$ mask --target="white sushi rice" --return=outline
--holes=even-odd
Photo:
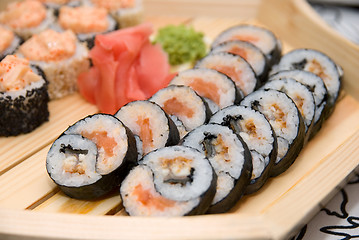
[[[10,91],[0,92],[0,97],[5,98],[3,99],[9,98],[13,100],[21,96],[26,97],[28,91],[30,91],[34,89],[38,89],[42,87],[46,84],[45,80],[42,78],[39,79],[41,80],[34,82],[32,82],[24,87],[25,88],[15,91]],[[31,96],[35,97],[34,95]]]
[[[168,120],[166,116],[164,111],[156,104],[148,101],[134,101],[122,107],[114,116],[119,119],[136,135],[141,137],[141,125],[137,124],[138,119],[148,119],[149,123],[149,129],[151,129],[152,133],[151,145],[147,145],[143,150],[143,154],[146,154],[151,151],[165,146],[170,133],[169,125]]]
[[[206,125],[202,125],[191,132],[183,139],[183,145],[193,147],[205,154],[206,154],[217,175],[222,177],[217,179],[217,189],[221,190],[215,196],[215,200],[211,203],[213,204],[221,200],[229,194],[234,185],[234,181],[240,177],[241,175],[245,159],[244,158],[244,149],[243,145],[237,136],[229,128],[215,124],[210,124]],[[214,139],[209,140],[212,148],[213,146],[214,153],[209,153],[206,149],[205,143],[207,135],[214,136]]]
[[[157,216],[161,217],[170,216],[181,216],[186,214],[198,205],[200,201],[200,196],[187,201],[176,201],[166,198],[156,191],[153,178],[153,173],[149,167],[145,165],[139,165],[131,170],[127,177],[124,180],[121,185],[120,192],[125,210],[132,216]]]
[[[183,124],[186,130],[191,130],[205,123],[206,119],[206,108],[205,104],[203,100],[194,90],[189,87],[185,86],[176,86],[174,85],[160,90],[152,96],[149,100],[156,103],[166,111],[168,115],[175,115]],[[175,101],[175,103],[180,104],[176,109],[172,109],[171,101]],[[193,113],[189,115],[185,112],[190,112]],[[170,102],[169,107],[166,103]],[[181,105],[184,108],[180,108]],[[185,110],[188,109],[188,111]]]
[[[153,172],[155,187],[160,194],[165,197],[177,201],[188,201],[200,197],[208,190],[211,185],[213,177],[213,170],[207,158],[201,153],[195,149],[183,146],[173,146],[159,149],[148,154],[142,159],[141,163],[150,167]]]
[[[284,93],[280,92],[276,90],[258,90],[242,100],[241,105],[252,107],[253,103],[257,109],[265,115],[267,119],[270,123],[274,130],[277,136],[282,137],[287,140],[291,144],[296,137],[298,132],[299,126],[299,120],[297,107],[296,107],[294,102]]]
[[[29,63],[38,66],[42,70],[45,75],[46,79],[49,83],[48,87],[48,91],[50,99],[57,99],[68,95],[77,91],[77,78],[79,74],[88,70],[90,66],[90,62],[88,56],[88,49],[83,43],[77,42],[76,45],[76,51],[74,55],[66,60],[54,62],[36,61],[31,60]],[[21,52],[18,52],[17,55],[22,56]]]
[[[297,49],[288,53],[283,56],[278,64],[274,69],[273,72],[278,72],[282,70],[289,70],[298,69],[298,67],[292,65],[297,64],[304,65],[299,67],[303,70],[311,72],[320,76],[323,80],[330,96],[331,96],[333,102],[337,97],[339,92],[340,86],[340,76],[337,65],[326,55],[316,50],[310,49]],[[330,103],[333,104],[334,102]]]
[[[51,177],[57,184],[72,187],[77,187],[91,184],[99,180],[102,176],[96,171],[97,149],[96,145],[93,142],[78,135],[63,135],[54,142],[47,156],[47,160],[46,164],[47,170]],[[65,152],[61,151],[65,146],[69,146],[78,150],[88,150],[87,154],[68,154]]]
[[[217,173],[217,182],[216,193],[213,200],[211,204],[213,205],[219,202],[225,198],[234,187],[234,179],[228,174],[224,172],[219,172],[221,173]]]
[[[257,78],[252,68],[249,63],[239,56],[224,52],[217,53],[212,53],[203,58],[196,64],[195,68],[206,68],[218,70],[220,73],[222,68],[226,68],[233,69],[234,74],[232,72],[230,76],[228,73],[226,75],[230,77],[235,83],[237,87],[243,91],[244,95],[248,95],[249,93],[253,92],[257,84]]]
[[[254,179],[260,176],[270,161],[269,156],[273,150],[273,145],[275,140],[273,135],[271,126],[266,119],[264,115],[247,107],[243,106],[232,106],[225,108],[213,115],[210,120],[210,123],[222,124],[225,118],[230,117],[238,124],[240,131],[236,133],[239,134],[247,145],[252,155],[252,160],[253,170],[251,179]]]
[[[314,120],[316,122],[318,121],[326,104],[325,98],[327,94],[327,90],[323,81],[321,78],[313,73],[307,71],[299,70],[285,70],[277,73],[271,76],[270,75],[269,81],[286,78],[292,78],[301,83],[307,86],[312,91],[315,102],[316,108]]]
[[[98,146],[98,154],[99,154],[96,166],[96,171],[103,175],[107,174],[118,168],[122,163],[128,149],[128,139],[127,135],[126,130],[122,124],[116,119],[106,115],[99,114],[91,117],[88,117],[83,120],[78,122],[71,127],[65,131],[65,134],[78,134],[86,136],[86,134],[97,133],[101,134],[105,132],[107,138],[112,138],[116,143],[112,150],[114,156],[108,156],[102,146]],[[95,139],[92,140],[96,143]]]
[[[248,42],[240,41],[236,40],[238,41],[228,41],[214,47],[214,48],[210,51],[215,53],[218,52],[230,52],[232,48],[234,48],[241,49],[244,53],[245,51],[245,60],[250,64],[257,75],[258,76],[259,76],[265,71],[266,63],[267,59],[263,53],[259,48],[252,44]]]
[[[227,116],[234,116],[239,117],[237,121],[240,126],[241,131],[238,133],[246,143],[250,150],[255,150],[261,154],[267,156],[270,154],[273,148],[273,144],[274,140],[270,124],[262,114],[251,109],[243,106],[230,106],[213,115],[210,120],[210,123],[215,123],[220,124],[223,122],[223,118]],[[254,133],[253,128],[256,128]]]
[[[201,96],[205,98],[209,99],[214,103],[221,109],[228,106],[233,105],[235,100],[236,94],[236,87],[233,81],[223,74],[215,70],[211,69],[187,69],[189,70],[182,71],[176,76],[171,80],[170,85],[185,85],[191,87]],[[218,96],[218,101],[216,96],[210,96],[209,92],[214,91],[213,87],[217,89],[216,93]],[[201,90],[196,88],[196,81],[201,81],[199,82],[204,83],[200,85]],[[211,88],[203,91],[202,87],[203,88],[207,88],[205,87]]]
[[[295,103],[303,117],[306,128],[306,133],[313,122],[316,109],[315,102],[313,95],[309,89],[304,85],[294,79],[290,78],[282,78],[278,80],[273,80],[266,83],[263,87],[265,89],[273,89],[285,92]]]
[[[240,26],[235,26],[221,33],[213,42],[212,47],[214,47],[221,43],[238,38],[247,38],[249,42],[250,42],[262,50],[265,55],[270,59],[271,54],[277,46],[279,42],[272,32],[264,28],[259,27],[251,25],[238,25]]]

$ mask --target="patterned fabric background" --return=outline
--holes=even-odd
[[[359,168],[351,181],[325,206],[323,206],[322,210],[293,238],[290,240],[342,240],[359,239]],[[345,37],[357,44],[359,44],[359,0],[358,3],[358,8],[327,5],[313,5],[314,9],[322,16],[325,21]]]

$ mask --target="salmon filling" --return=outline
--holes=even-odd
[[[136,124],[141,127],[140,128],[139,136],[142,141],[143,149],[143,153],[145,154],[147,153],[154,147],[153,142],[153,135],[152,130],[150,127],[150,122],[149,118],[145,118],[141,116],[137,119]]]
[[[21,2],[16,2],[9,4],[6,10],[0,14],[0,23],[7,25],[13,28],[29,28],[38,26],[46,17],[46,8],[41,4],[43,3],[33,0],[26,0]]]
[[[137,197],[137,201],[143,204],[143,205],[147,207],[151,207],[161,211],[164,211],[166,208],[174,206],[176,202],[163,197],[161,195],[157,194],[153,194],[150,189],[144,189],[142,185],[143,184],[138,184],[138,185],[134,187],[133,194]]]
[[[25,59],[19,58],[13,55],[8,55],[1,61],[0,66],[0,92],[9,91],[16,91],[24,88],[33,82],[40,81],[41,77],[34,73],[31,69],[29,65],[29,61]]]
[[[236,85],[239,85],[242,91],[246,94],[248,94],[249,93],[245,92],[245,87],[243,82],[240,77],[241,76],[241,72],[240,70],[236,70],[234,67],[228,66],[223,66],[217,65],[212,67],[210,67],[222,73],[227,75],[228,76],[234,81],[235,81]]]
[[[122,8],[133,8],[135,5],[135,0],[92,0],[92,2],[96,7],[100,7],[105,8],[108,10],[116,10]]]
[[[255,43],[259,41],[259,38],[255,36],[245,35],[235,35],[237,36],[233,36],[231,40],[239,40],[252,43]]]
[[[68,29],[78,34],[85,33],[103,32],[108,29],[109,23],[107,17],[107,12],[105,8],[97,8],[84,6],[82,7],[74,7],[76,8],[70,7],[65,6],[60,9],[59,19],[59,23],[62,28],[68,30]]]
[[[309,64],[308,70],[313,73],[317,75],[323,79],[324,80],[328,79],[328,75],[325,73],[325,69],[323,67],[317,60],[313,59]]]
[[[211,82],[206,82],[202,79],[200,78],[196,78],[188,85],[193,89],[200,95],[207,98],[212,100],[213,101],[218,105],[220,105],[220,94],[218,93],[218,89],[217,85]]]
[[[230,53],[235,54],[240,56],[246,60],[247,60],[248,55],[246,50],[242,48],[235,46],[233,46],[229,51]]]
[[[183,104],[182,102],[178,101],[176,97],[173,97],[173,98],[166,100],[163,107],[164,111],[169,114],[179,116],[185,116],[189,118],[192,118],[194,114],[194,113],[193,109],[190,108]]]
[[[108,136],[106,131],[95,131],[90,133],[88,132],[82,131],[81,134],[82,136],[91,140],[96,143],[97,147],[100,148],[104,149],[104,151],[107,157],[111,157],[115,155],[114,154],[113,150],[116,146],[117,144],[114,138]]]
[[[14,33],[11,31],[5,28],[0,26],[0,37],[1,35],[0,42],[0,52],[2,52],[8,48],[11,44],[14,39]]]
[[[19,50],[24,56],[30,60],[37,61],[61,61],[69,58],[75,54],[76,48],[76,37],[71,31],[67,31],[60,33],[50,29],[49,29],[39,34],[37,34],[32,37],[22,45],[20,46]]]

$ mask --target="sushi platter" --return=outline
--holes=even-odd
[[[50,119],[32,132],[14,137],[0,137],[0,239],[170,239],[288,239],[298,232],[341,188],[359,168],[359,46],[342,37],[327,25],[304,0],[280,0],[244,1],[228,0],[220,1],[210,0],[182,1],[144,0],[144,20],[153,24],[155,31],[168,24],[184,24],[204,33],[205,37],[212,40],[220,33],[229,27],[243,23],[247,23],[268,28],[282,41],[284,53],[296,48],[313,48],[324,52],[343,68],[344,73],[342,90],[332,115],[326,120],[321,129],[304,147],[295,161],[286,171],[275,177],[270,178],[259,191],[244,196],[227,213],[179,217],[130,217],[124,209],[118,189],[96,200],[80,200],[68,197],[52,180],[46,170],[46,157],[53,142],[71,125],[85,117],[99,112],[98,108],[85,100],[78,92],[49,102]]]

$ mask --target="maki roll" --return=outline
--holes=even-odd
[[[218,110],[231,105],[236,104],[243,98],[243,93],[238,89],[233,81],[227,76],[215,70],[211,69],[201,68],[196,69],[190,69],[179,72],[175,77],[171,80],[170,85],[184,85],[190,87],[207,102],[209,106],[215,106],[211,108],[212,114]]]
[[[15,34],[14,32],[7,28],[3,26],[0,26],[0,37],[1,35],[0,42],[0,61],[8,55],[14,54],[14,53],[22,42],[22,39]]]
[[[328,92],[326,87],[323,81],[320,77],[313,73],[307,71],[301,70],[284,70],[270,76],[269,81],[279,79],[288,78],[292,78],[299,82],[303,84],[312,92],[315,102],[316,108],[315,106],[314,125],[311,131],[309,138],[310,139],[319,131],[321,127],[329,110],[329,104],[327,104],[328,98]]]
[[[271,172],[271,176],[276,176],[282,173],[292,165],[303,147],[305,138],[305,125],[301,115],[293,100],[284,93],[276,90],[268,89],[261,89],[249,95],[242,100],[240,104],[254,109],[261,112],[265,116],[272,126],[276,134],[278,147],[278,152],[276,160]]]
[[[211,53],[197,62],[194,68],[206,68],[213,69],[225,74],[233,80],[238,88],[243,92],[245,96],[254,91],[258,86],[258,82],[257,77],[253,69],[248,62],[238,55],[231,54],[226,52],[221,52],[217,53]]]
[[[260,49],[266,56],[269,62],[270,66],[278,62],[281,56],[282,47],[280,42],[278,38],[269,30],[265,28],[253,25],[242,24],[240,25],[234,26],[224,31],[217,36],[214,40],[212,44],[212,48],[213,48],[221,43],[228,41],[235,40],[239,40],[249,42],[253,44]]]
[[[117,22],[121,29],[122,28],[134,26],[140,24],[143,20],[143,5],[142,0],[83,0],[84,4],[87,5],[94,6],[98,8],[105,8]]]
[[[192,147],[202,152],[209,160],[217,175],[217,184],[216,193],[210,207],[207,212],[210,213],[224,213],[231,209],[238,201],[242,196],[250,180],[252,173],[252,162],[251,155],[246,144],[242,140],[239,136],[235,134],[227,127],[215,124],[207,124],[199,127],[187,134],[181,141],[182,145]]]
[[[271,174],[272,168],[276,160],[278,148],[276,135],[272,127],[264,115],[257,111],[245,106],[230,106],[219,111],[210,118],[210,123],[214,123],[229,127],[235,133],[240,136],[247,145],[252,156],[252,162],[253,168],[249,184],[248,185],[245,190],[245,194],[250,194],[259,190],[265,183]]]
[[[8,27],[16,33],[20,37],[25,40],[31,37],[32,35],[37,34],[45,30],[51,26],[55,21],[55,17],[52,9],[47,9],[41,2],[34,0],[26,0],[19,2],[15,2],[8,4],[5,10],[0,13],[0,23]]]
[[[118,27],[116,21],[107,13],[106,9],[87,6],[80,6],[76,7],[62,6],[59,11],[59,15],[57,25],[55,28],[57,30],[72,30],[76,35],[79,41],[86,43],[88,48],[90,49],[94,46],[95,36],[98,34],[102,34],[116,30]]]
[[[60,98],[75,92],[77,89],[77,76],[82,72],[88,70],[90,65],[88,57],[88,49],[84,45],[77,41],[76,37],[71,31],[67,31],[60,33],[50,29],[49,29],[39,34],[36,34],[25,42],[19,47],[18,55],[26,58],[30,60],[30,63],[38,67],[43,72],[44,76],[49,83],[48,88],[50,99]]]
[[[127,213],[132,216],[177,216],[203,214],[207,211],[215,194],[217,177],[207,158],[195,149],[183,146],[173,146],[159,149],[147,154],[139,163],[139,165],[132,169],[121,185],[120,192],[124,207]]]
[[[160,106],[155,103],[148,101],[143,101],[139,100],[128,103],[119,109],[115,116],[123,122],[126,126],[130,128],[133,133],[137,138],[138,151],[144,155],[156,149],[167,146],[176,145],[179,141],[179,133],[177,127],[171,119]]]
[[[94,199],[102,196],[109,192],[119,185],[129,171],[137,162],[137,152],[135,140],[132,132],[117,119],[111,115],[101,114],[95,114],[80,120],[66,130],[52,145],[47,155],[46,162],[46,166],[48,173],[51,178],[60,188],[64,193],[71,197],[79,199]]]
[[[190,87],[184,86],[171,85],[167,87],[160,90],[152,96],[149,100],[158,104],[168,115],[172,116],[176,116],[179,121],[181,121],[182,125],[185,127],[186,131],[190,131],[199,126],[207,122],[212,114],[208,106],[200,96],[192,89]]]
[[[210,52],[227,52],[238,55],[245,59],[252,67],[262,85],[266,81],[268,72],[269,70],[269,66],[267,58],[264,54],[259,48],[252,44],[253,43],[237,40],[231,40],[233,41],[228,41],[221,43],[213,48]]]
[[[15,136],[24,133],[30,132],[48,120],[49,115],[48,106],[49,99],[47,91],[47,83],[40,75],[36,73],[36,69],[31,67],[28,60],[17,57],[13,55],[8,55],[0,62],[0,136]]]
[[[311,132],[314,122],[314,117],[316,109],[315,101],[312,93],[306,86],[295,80],[291,78],[281,78],[283,79],[268,81],[263,87],[263,89],[272,89],[281,91],[285,93],[293,100],[301,114],[303,118],[305,126],[306,137],[305,138],[305,144],[310,136]]]
[[[322,78],[326,87],[328,91],[328,97],[329,111],[327,117],[331,114],[334,109],[334,106],[338,98],[341,87],[341,74],[338,67],[335,62],[322,52],[312,49],[304,49],[296,49],[286,54],[282,57],[280,61],[273,69],[273,73],[285,70],[303,70],[311,72],[317,75]]]

